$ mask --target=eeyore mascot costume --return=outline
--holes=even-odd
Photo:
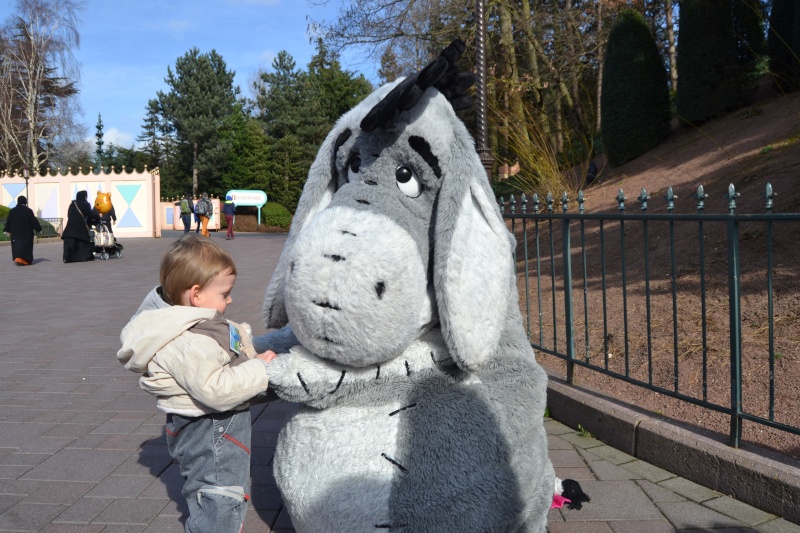
[[[465,46],[457,40],[421,72],[379,88],[339,120],[325,140],[311,168],[285,247],[264,298],[264,317],[267,328],[283,328],[256,339],[257,347],[281,353],[269,366],[270,386],[282,399],[303,404],[280,433],[274,460],[274,475],[295,528],[299,533],[422,532],[545,532],[547,514],[559,485],[550,461],[544,423],[547,375],[536,362],[521,322],[512,256],[514,241],[502,219],[471,136],[453,110],[471,104],[464,92],[474,83],[474,75],[459,72],[456,63]]]

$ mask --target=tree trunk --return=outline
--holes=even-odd
[[[193,193],[195,197],[198,195],[198,169],[197,165],[198,157],[198,144],[196,141],[193,145],[193,160],[192,173]]]
[[[672,0],[665,0],[666,19],[668,42],[668,55],[670,74],[671,92],[677,92],[677,72],[676,53],[674,27]]]

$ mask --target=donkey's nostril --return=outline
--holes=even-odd
[[[343,256],[331,254],[325,254],[324,257],[332,260],[335,262],[343,261],[347,260]]]
[[[375,288],[378,299],[381,299],[383,294],[385,290],[385,284],[382,280],[375,285]]]

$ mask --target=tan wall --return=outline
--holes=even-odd
[[[110,192],[117,219],[114,232],[117,237],[161,237],[162,227],[158,211],[160,192],[160,177],[157,169],[142,172],[134,171],[128,172],[124,168],[119,172],[113,171],[96,175],[92,170],[74,172],[70,169],[64,174],[60,173],[30,176],[26,194],[25,179],[20,175],[0,174],[0,204],[10,207],[15,206],[18,195],[27,195],[29,207],[41,218],[62,218],[65,224],[69,206],[79,190],[86,190],[88,194],[88,201],[93,204],[98,192]]]

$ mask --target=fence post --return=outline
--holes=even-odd
[[[565,319],[565,327],[567,358],[567,374],[566,379],[569,384],[573,384],[574,370],[575,346],[574,323],[572,299],[573,295],[572,288],[571,242],[570,225],[570,219],[566,217],[563,219],[562,232],[563,255],[564,267],[563,273],[564,279]],[[568,196],[565,190],[562,195],[562,213],[566,216],[568,209]]]
[[[730,444],[735,448],[739,448],[742,431],[742,413],[741,326],[740,275],[739,232],[739,224],[735,217],[736,199],[739,195],[735,190],[734,184],[729,184],[727,195],[729,212],[731,216],[727,224],[729,304],[731,372],[731,403]]]

